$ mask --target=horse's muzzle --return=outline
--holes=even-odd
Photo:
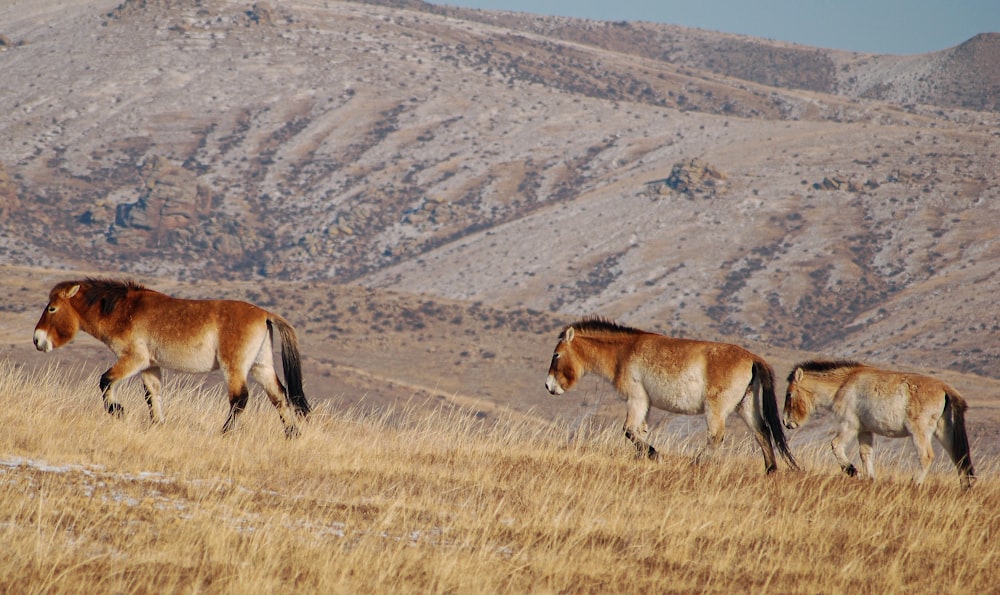
[[[797,428],[799,424],[793,421],[786,418],[784,421],[784,425],[786,429],[793,430]]]
[[[549,393],[553,395],[560,395],[565,392],[553,375],[550,374],[546,379],[545,386]]]
[[[36,330],[33,336],[33,342],[37,350],[45,352],[53,351],[53,346],[47,335],[44,331]]]

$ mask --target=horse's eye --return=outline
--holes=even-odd
[[[55,306],[51,306],[51,305],[47,307],[47,312],[51,314],[51,313],[55,313],[57,309]]]

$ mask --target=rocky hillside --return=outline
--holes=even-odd
[[[773,87],[808,90],[857,98],[876,98],[906,105],[910,110],[922,105],[993,111],[1000,111],[1000,32],[985,32],[956,47],[928,54],[912,56],[879,55],[831,50],[756,38],[667,25],[641,22],[602,22],[504,12],[475,10],[428,4],[420,1],[374,0],[377,5],[398,6],[535,33],[548,37],[662,61]]]
[[[992,299],[998,288],[997,198],[997,35],[981,35],[952,50],[910,57],[857,55],[647,23],[604,23],[452,9],[411,2],[384,4],[302,0],[268,4],[228,0],[94,0],[66,5],[56,0],[0,6],[4,92],[0,96],[0,258],[5,263],[185,280],[347,283],[566,319],[596,312],[662,331],[997,377],[999,316]]]

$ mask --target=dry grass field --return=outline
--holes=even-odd
[[[255,394],[238,430],[227,437],[218,433],[225,414],[224,396],[213,384],[171,375],[166,388],[167,424],[150,428],[138,386],[124,387],[125,419],[110,420],[98,405],[95,370],[55,365],[32,370],[3,360],[0,364],[0,536],[0,591],[29,593],[266,592],[774,592],[983,593],[994,589],[1000,575],[995,539],[1000,527],[1000,486],[993,460],[977,460],[982,477],[972,490],[961,491],[956,476],[937,468],[924,486],[915,486],[896,461],[881,459],[880,480],[874,485],[839,475],[824,447],[797,450],[805,471],[764,475],[759,457],[747,440],[735,439],[716,462],[692,467],[685,442],[669,435],[656,437],[666,455],[660,463],[636,462],[617,427],[585,427],[574,433],[523,416],[486,419],[454,410],[398,407],[378,414],[324,400],[299,440],[284,440],[276,414]]]

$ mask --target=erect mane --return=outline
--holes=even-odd
[[[112,313],[117,305],[126,298],[130,291],[137,291],[146,289],[144,286],[133,280],[126,280],[87,278],[81,281],[73,281],[61,283],[56,288],[67,288],[78,284],[81,288],[81,293],[85,306],[90,307],[100,302],[101,315],[108,315]]]
[[[566,327],[561,336],[565,336],[565,331],[572,327],[576,333],[581,333],[586,335],[599,334],[631,334],[640,333],[644,331],[601,317],[594,316],[582,319]]]
[[[805,372],[825,373],[845,368],[855,368],[863,365],[862,363],[852,360],[809,360],[795,365],[787,380],[790,384],[793,381],[796,369],[801,369]]]

